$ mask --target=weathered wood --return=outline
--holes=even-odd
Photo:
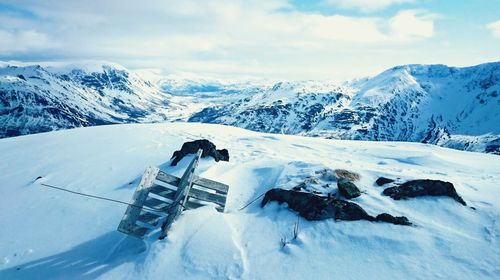
[[[159,211],[167,213],[167,212],[171,205],[171,203],[158,199],[151,197],[149,197],[145,200],[144,205],[150,208],[155,209]]]
[[[174,200],[176,191],[170,189],[159,185],[153,185],[150,189],[150,193],[172,200]]]
[[[217,182],[213,180],[208,179],[199,177],[195,175],[194,174],[193,184],[209,189],[216,191],[219,193],[227,194],[229,187],[228,185]],[[171,175],[162,171],[160,171],[157,176],[156,179],[160,181],[168,184],[174,186],[178,186],[181,179],[173,175]]]
[[[146,227],[142,227],[137,225],[135,225],[127,232],[126,232],[127,234],[135,236],[139,238],[143,238],[144,236],[150,229]]]
[[[199,177],[195,175],[192,183],[203,187],[206,188],[217,191],[219,193],[227,194],[228,192],[229,186],[225,184],[208,179]],[[158,174],[156,179],[162,182],[169,184],[173,186],[178,186],[179,182],[180,182],[180,178],[177,177],[167,173],[160,171]]]
[[[208,204],[201,201],[194,201],[191,199],[190,199],[186,202],[185,207],[185,208],[189,210],[194,209],[196,209],[200,207],[207,206]],[[224,206],[216,206],[215,209],[219,212],[223,213],[224,211]]]
[[[159,171],[157,175],[156,179],[160,181],[171,185],[176,187],[179,185],[180,179],[180,178],[164,172],[163,171]]]
[[[229,186],[225,184],[221,183],[208,179],[199,177],[195,175],[194,179],[193,184],[198,185],[205,188],[217,191],[219,193],[223,194],[227,194],[228,192]]]
[[[224,211],[229,186],[212,180],[198,177],[194,173],[202,154],[201,148],[192,160],[181,178],[166,173],[161,171],[157,168],[149,167],[144,174],[139,185],[134,193],[131,204],[138,206],[129,206],[126,211],[118,228],[118,230],[124,233],[141,238],[152,228],[157,226],[159,221],[166,215],[166,220],[163,224],[160,239],[164,238],[172,224],[178,217],[184,209],[195,209],[207,205],[207,203],[215,203],[217,211],[222,212]],[[159,210],[161,212],[156,212],[151,209]]]
[[[179,182],[177,192],[171,208],[169,209],[167,218],[165,222],[162,227],[162,232],[159,239],[163,239],[166,236],[169,229],[172,224],[182,211],[188,198],[188,194],[191,188],[195,170],[201,157],[203,150],[199,149],[196,155],[190,163],[188,167]]]
[[[156,177],[159,171],[158,167],[148,167],[145,172],[141,179],[141,181],[133,195],[131,202],[126,211],[118,227],[118,231],[128,234],[139,236],[136,231],[136,222],[139,215],[141,211],[141,207],[148,196],[149,189],[153,184]]]
[[[154,214],[150,212],[142,211],[138,218],[138,221],[148,224],[154,227],[158,226],[158,222],[162,217],[158,215]]]
[[[190,198],[186,203],[185,205],[186,209],[196,209],[200,207],[205,206],[205,204],[198,202],[194,201],[193,202]]]
[[[189,197],[191,197],[199,200],[211,202],[224,206],[226,201],[226,196],[224,195],[212,193],[207,192],[199,189],[193,188],[192,187],[189,193]]]

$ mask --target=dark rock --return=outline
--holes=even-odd
[[[287,202],[289,208],[299,213],[303,217],[308,220],[321,220],[334,217],[334,213],[330,211],[332,209],[327,209],[329,205],[327,198],[319,196],[309,193],[290,190],[276,189],[270,189],[265,195],[261,203],[261,207],[263,207],[270,201],[276,201],[280,204]]]
[[[361,195],[360,191],[355,184],[345,179],[340,179],[337,183],[338,189],[340,194],[345,197],[345,198],[350,199],[357,197]]]
[[[336,176],[339,180],[341,179],[345,179],[349,181],[357,181],[359,180],[361,176],[358,173],[343,169],[335,169],[334,171]]]
[[[376,220],[379,221],[390,223],[398,225],[412,225],[411,221],[410,223],[407,217],[403,216],[401,216],[395,217],[387,213],[383,213],[378,215],[377,214]]]
[[[395,180],[384,177],[379,177],[376,181],[375,183],[379,186],[381,186],[385,184],[394,182]]]
[[[172,161],[171,166],[176,166],[179,161],[185,156],[189,154],[196,154],[199,149],[203,149],[202,157],[210,156],[214,158],[216,162],[221,161],[219,160],[225,161],[229,161],[229,155],[228,150],[224,149],[220,150],[216,150],[216,146],[210,141],[205,139],[197,140],[191,142],[187,142],[183,144],[181,150],[174,152],[172,156]]]
[[[485,151],[486,153],[490,153],[498,155],[500,155],[500,145],[493,144],[491,145],[486,146]]]
[[[331,199],[330,202],[330,206],[333,210],[334,218],[338,220],[348,220],[346,221],[362,220],[375,221],[375,218],[369,215],[362,207],[357,204],[345,200],[335,199]]]
[[[334,198],[330,196],[326,197],[315,195],[311,193],[280,189],[277,188],[267,191],[261,203],[261,207],[264,207],[269,201],[276,201],[280,204],[287,203],[289,208],[297,212],[301,216],[308,220],[322,220],[332,218],[338,220],[345,220],[347,221],[362,220],[387,222],[391,223],[405,225],[409,223],[406,218],[402,217],[393,217],[389,215],[392,219],[382,217],[380,220],[370,215],[361,207],[357,204],[344,200]],[[404,223],[405,219],[407,223]]]
[[[454,199],[458,202],[465,206],[466,202],[459,196],[454,187],[452,183],[438,180],[423,179],[421,180],[413,180],[406,182],[403,185],[387,188],[383,191],[383,194],[389,196],[394,199],[397,200],[410,198],[422,196],[446,196],[450,197]]]

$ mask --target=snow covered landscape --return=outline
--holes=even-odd
[[[497,279],[499,275],[500,249],[498,245],[500,233],[500,208],[496,198],[500,195],[500,162],[497,155],[457,151],[419,143],[346,141],[259,133],[220,125],[187,123],[98,126],[9,138],[0,141],[1,162],[0,191],[4,213],[2,217],[3,228],[0,234],[1,279],[138,279],[163,279],[167,276],[177,279],[281,279],[306,279],[314,275],[314,279],[349,278],[414,278]],[[43,187],[41,182],[125,201],[129,200],[146,166],[154,165],[171,174],[180,176],[190,159],[185,157],[176,167],[170,167],[168,158],[184,141],[205,138],[230,151],[230,162],[217,162],[203,158],[197,172],[201,176],[228,184],[230,188],[225,214],[220,213],[210,206],[184,212],[165,240],[159,241],[155,235],[143,241],[115,231],[126,206],[79,196]],[[263,208],[257,202],[244,209],[238,210],[263,192],[276,187],[291,188],[298,181],[325,167],[352,170],[362,175],[358,185],[364,194],[352,200],[372,214],[387,212],[408,217],[414,226],[402,226],[364,221],[307,221],[288,210],[286,206],[272,203]],[[450,181],[470,207],[465,207],[446,197],[424,198],[396,201],[381,195],[383,188],[373,183],[380,176],[401,180],[426,178]],[[298,218],[299,222],[299,237],[283,248],[280,244],[280,238],[292,238],[294,224]]]
[[[500,21],[498,0],[181,0],[121,0],[51,1],[0,0],[0,280],[187,279],[275,280],[332,279],[458,279],[500,279]]]

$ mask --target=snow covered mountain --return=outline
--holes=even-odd
[[[435,144],[456,149],[500,154],[500,61],[466,68],[458,68],[441,65],[410,65],[394,67],[372,78],[365,78],[339,84],[327,81],[278,82],[249,80],[243,81],[226,81],[195,76],[183,76],[141,75],[114,64],[54,65],[15,65],[7,63],[0,64],[0,137],[6,137],[59,129],[113,123],[175,121],[186,121],[225,124],[262,132],[293,134],[339,139],[390,141],[409,141]]]
[[[500,279],[500,205],[499,200],[500,162],[495,155],[463,152],[420,143],[327,140],[318,138],[258,133],[228,126],[192,123],[171,123],[167,124],[132,124],[91,127],[0,139],[0,188],[2,229],[0,233],[0,279],[312,279]],[[79,196],[43,187],[42,183],[129,202],[147,165],[159,166],[164,172],[180,176],[193,156],[186,157],[175,167],[170,166],[169,157],[183,142],[206,137],[219,147],[229,149],[230,162],[216,162],[211,158],[202,158],[195,174],[230,185],[225,213],[218,213],[213,205],[185,211],[173,225],[166,239],[159,241],[156,234],[143,240],[127,236],[115,230],[128,206]],[[286,206],[273,202],[261,209],[259,200],[244,209],[240,209],[269,189],[277,187],[291,188],[324,167],[345,169],[360,173],[361,179],[356,183],[364,194],[351,200],[361,206],[370,214],[385,212],[408,217],[415,226],[403,226],[365,221],[308,221],[299,217]],[[472,210],[447,197],[423,197],[406,200],[394,200],[381,194],[384,188],[373,183],[380,176],[402,180],[426,178],[450,181]],[[282,238],[291,239],[297,218],[299,222],[298,238],[284,247],[279,243]]]
[[[1,63],[0,68],[0,138],[5,137],[35,133],[59,129],[115,123],[134,122],[148,122],[165,120],[169,105],[169,95],[159,90],[156,85],[142,79],[119,65],[104,63],[32,65],[9,63]]]
[[[228,124],[258,131],[291,134],[299,134],[339,139],[411,141],[436,144],[459,149],[500,153],[500,73],[500,62],[462,68],[457,68],[440,65],[409,65],[392,68],[372,78],[367,78],[338,85],[327,82],[310,82],[278,83],[261,93],[241,99],[229,105],[207,108],[191,117],[190,121]]]

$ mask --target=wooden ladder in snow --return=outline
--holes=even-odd
[[[194,174],[196,168],[202,153],[200,148],[181,178],[162,172],[156,167],[148,167],[143,176],[123,217],[118,227],[118,231],[136,237],[141,238],[154,231],[158,226],[160,221],[164,221],[162,227],[162,231],[160,235],[160,239],[164,238],[172,224],[180,215],[184,209],[194,209],[206,205],[206,202],[213,203],[217,205],[216,209],[220,212],[224,212],[225,205],[229,186],[215,181],[199,177]]]

